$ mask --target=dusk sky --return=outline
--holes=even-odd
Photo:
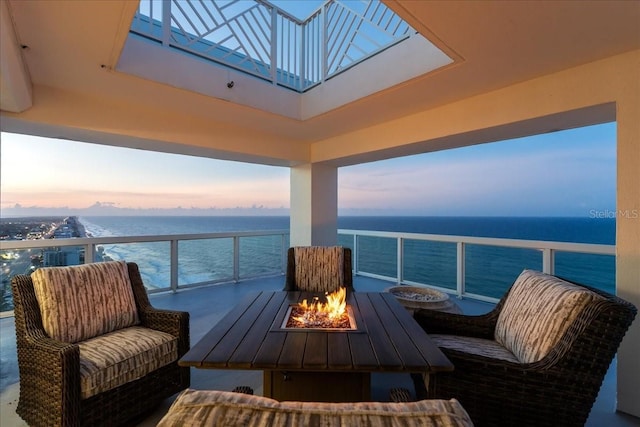
[[[616,137],[615,123],[600,125],[512,140],[358,165],[339,169],[339,214],[487,216],[588,216],[591,211],[615,210],[616,178]],[[145,151],[21,135],[1,133],[1,217],[15,216],[17,204],[23,207],[55,208],[68,207],[70,212],[96,205],[138,209],[163,208],[204,209],[257,208],[278,210],[289,207],[289,169]],[[44,215],[49,214],[49,209],[36,209]]]
[[[338,172],[338,214],[454,216],[589,216],[592,211],[616,210],[616,123],[600,125],[528,137],[341,168]],[[168,215],[194,213],[213,214],[240,207],[248,214],[288,214],[289,203],[289,168],[241,163],[21,135],[1,133],[0,216],[5,217],[35,213],[62,215],[108,213],[106,208],[116,208],[122,213],[148,214],[148,209],[164,209]],[[296,1],[274,0],[274,4],[301,18],[306,18],[321,4],[321,0]]]

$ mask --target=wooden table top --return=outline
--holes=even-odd
[[[314,295],[308,292],[254,292],[247,296],[235,307],[180,359],[179,365],[202,368],[318,371],[337,371],[364,372],[387,371],[424,372],[452,371],[453,365],[431,340],[421,327],[390,293],[351,292],[347,297],[347,304],[351,305],[357,325],[357,331],[329,331],[285,330],[280,327],[290,306]]]

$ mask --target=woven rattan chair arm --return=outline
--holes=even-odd
[[[76,344],[59,341],[40,334],[29,333],[24,336],[24,344],[36,350],[55,355],[59,354],[63,355],[67,353],[78,352],[79,354],[79,348]]]
[[[169,333],[176,337],[181,330],[181,325],[184,323],[188,324],[189,320],[189,312],[158,309],[150,307],[139,313],[142,326],[143,326]]]
[[[426,309],[417,310],[414,314],[415,319],[427,333],[436,334],[444,334],[459,335],[491,339],[494,337],[495,326],[498,317],[497,312],[493,311],[484,315],[476,316],[463,315]]]
[[[72,370],[79,373],[79,348],[76,344],[64,343],[49,338],[45,338],[25,346],[28,350],[39,363],[38,364],[49,377],[52,370],[59,369],[62,373],[66,373]]]
[[[141,325],[153,329],[168,333],[179,338],[179,352],[182,356],[189,348],[189,322],[190,316],[188,312],[157,309],[149,306],[146,310],[140,312]]]

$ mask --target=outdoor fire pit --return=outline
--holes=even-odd
[[[326,331],[339,331],[356,330],[357,328],[351,307],[346,304],[346,288],[341,288],[337,291],[326,296],[327,302],[321,302],[319,297],[315,297],[310,303],[305,299],[299,304],[291,305],[288,310],[284,318],[281,328],[289,330],[294,329],[299,329],[307,331],[313,330]]]

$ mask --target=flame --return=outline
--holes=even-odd
[[[339,319],[346,314],[346,289],[342,287],[331,294],[327,294],[327,302],[325,303],[320,302],[318,297],[314,297],[313,302],[308,302],[306,298],[298,306],[304,311],[302,316],[291,317],[297,321],[307,325],[313,325],[321,323],[325,319],[334,320]]]

